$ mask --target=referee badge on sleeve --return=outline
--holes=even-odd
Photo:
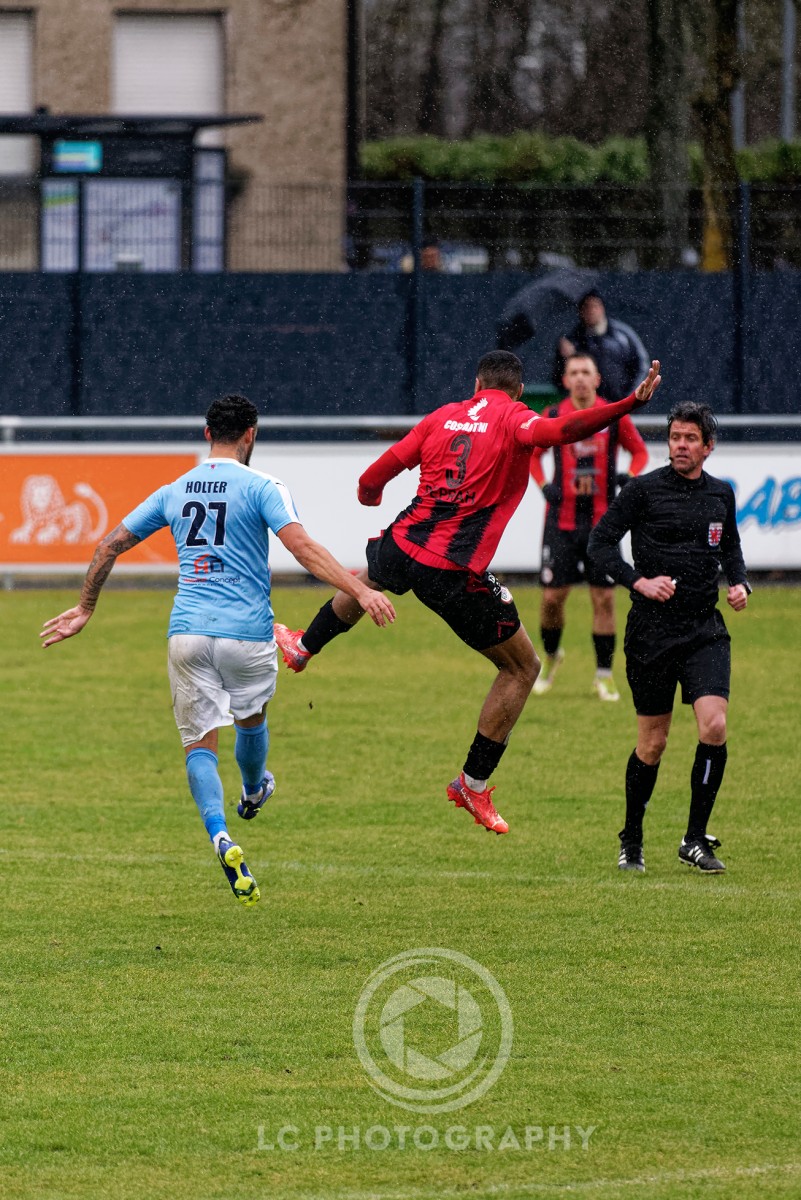
[[[716,547],[720,545],[722,537],[723,527],[723,522],[710,522],[708,530],[708,543],[710,547]]]

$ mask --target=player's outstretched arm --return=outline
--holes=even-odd
[[[101,590],[113,567],[117,557],[137,544],[141,539],[130,531],[121,523],[98,544],[83,583],[78,605],[45,622],[40,636],[44,648],[79,634],[93,614]]]
[[[659,360],[652,360],[651,366],[645,378],[635,390],[634,395],[636,402],[633,406],[635,409],[643,406],[648,403],[661,383],[662,379],[660,372],[661,365]]]
[[[357,496],[360,504],[367,506],[375,506],[380,505],[384,488],[388,482],[406,469],[406,465],[397,455],[394,448],[390,448],[368,467],[359,479]]]
[[[281,529],[276,535],[299,564],[320,580],[351,596],[379,627],[393,623],[396,615],[393,605],[382,593],[368,587],[344,568],[324,546],[312,539],[300,523],[292,522]]]
[[[585,410],[578,410],[565,416],[556,418],[544,418],[533,416],[522,424],[516,432],[516,440],[523,445],[546,447],[567,444],[592,435],[621,417],[646,405],[661,382],[659,360],[654,360],[646,378],[632,394],[617,402]]]

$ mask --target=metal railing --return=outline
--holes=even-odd
[[[705,213],[702,191],[694,186],[663,188],[598,183],[591,186],[412,182],[405,183],[281,184],[228,189],[222,214],[227,253],[214,260],[232,271],[408,271],[420,263],[418,237],[439,243],[423,267],[454,273],[533,269],[562,265],[617,270],[702,266],[704,255]],[[83,227],[83,269],[103,271],[158,271],[219,269],[204,263],[195,251],[205,223],[222,205],[222,184],[196,182],[196,219],[191,216],[186,193],[177,185],[107,187],[101,194],[87,191]],[[73,270],[78,256],[73,243],[78,223],[75,184],[31,181],[0,181],[0,271]],[[743,219],[747,220],[750,265],[755,270],[801,269],[801,185],[748,185],[749,211],[744,214],[740,189],[731,192],[724,224],[724,254],[733,260]]]
[[[75,417],[56,416],[46,417],[26,417],[14,415],[0,415],[0,442],[8,445],[15,444],[18,433],[51,431],[65,433],[88,430],[101,432],[120,431],[144,433],[148,431],[171,430],[187,433],[201,433],[206,422],[203,416],[141,417],[109,416]],[[422,420],[422,416],[364,415],[335,417],[327,416],[277,416],[260,418],[259,427],[262,431],[294,429],[306,433],[311,431],[317,434],[352,432],[357,434],[372,433],[377,439],[389,433],[401,435]],[[717,419],[720,428],[734,430],[801,429],[801,415],[719,415]],[[646,434],[656,430],[664,434],[666,414],[656,413],[652,415],[638,414],[632,418],[635,425]]]

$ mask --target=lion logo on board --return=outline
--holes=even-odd
[[[70,502],[65,496],[57,479],[51,475],[30,475],[24,481],[20,498],[22,523],[10,533],[11,544],[28,545],[41,545],[76,544],[95,541],[105,532],[108,522],[107,508],[101,497],[88,483],[80,482],[73,485],[73,494],[80,498]]]

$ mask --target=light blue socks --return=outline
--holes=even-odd
[[[186,756],[186,768],[190,790],[210,838],[214,842],[215,837],[227,830],[224,812],[223,787],[217,770],[218,756],[209,750],[197,747]]]
[[[261,725],[247,728],[236,725],[235,755],[241,774],[244,788],[247,795],[253,795],[258,792],[266,769],[266,762],[269,746],[269,736],[266,719]]]

